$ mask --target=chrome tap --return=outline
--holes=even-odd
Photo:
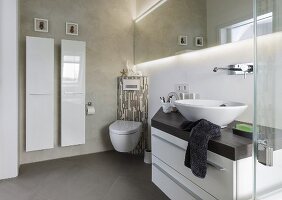
[[[175,92],[170,92],[167,96],[169,97],[174,96],[176,100],[179,100],[179,95]]]
[[[242,71],[239,69],[237,69],[229,67],[224,67],[226,68],[222,67],[215,67],[213,70],[213,72],[217,72],[219,70],[224,70],[237,71]]]
[[[224,68],[220,67],[215,67],[213,70],[213,72],[217,72],[219,70],[226,70],[228,71],[228,75],[244,75],[244,79],[246,79],[246,75],[248,74],[252,74],[253,72],[253,64],[251,63],[247,63],[245,64],[241,64],[229,65],[229,66]]]

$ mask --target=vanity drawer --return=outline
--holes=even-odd
[[[175,200],[215,200],[217,199],[212,196],[206,192],[186,178],[154,156],[151,158],[153,159],[152,172],[152,180],[170,199]]]
[[[152,175],[153,173],[152,179],[153,183],[157,185],[171,200],[188,200],[186,199],[192,200],[196,200],[196,198],[195,198],[188,193],[182,188],[174,182],[162,171],[157,167],[153,165],[152,168]]]
[[[185,141],[169,134],[154,128],[152,128],[152,154],[159,159],[191,181],[198,186],[218,199],[229,200],[236,199],[236,162],[208,151],[208,157],[207,174],[205,178],[203,179],[198,178],[192,174],[191,170],[184,165],[185,154],[188,143]]]

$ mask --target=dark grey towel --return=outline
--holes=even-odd
[[[184,165],[191,169],[193,174],[198,177],[201,178],[205,178],[207,170],[207,154],[208,144],[209,140],[220,136],[221,134],[220,130],[220,126],[214,124],[204,119],[202,119],[195,122],[184,122],[181,126],[182,129],[187,131],[191,131],[185,157],[185,161]]]

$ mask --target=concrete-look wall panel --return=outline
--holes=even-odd
[[[78,1],[72,0],[20,0],[20,94],[20,147],[21,163],[29,163],[39,161],[91,153],[102,151],[111,150],[112,148],[108,133],[108,125],[116,120],[117,100],[116,77],[120,75],[120,71],[125,65],[128,59],[131,63],[133,59],[133,41],[132,0],[82,0]],[[55,39],[55,135],[55,148],[50,150],[26,153],[25,150],[25,35],[40,37],[49,37]],[[77,146],[60,148],[60,94],[60,47],[61,39],[86,41],[86,102],[93,101],[96,109],[96,114],[91,116],[86,116],[86,144]],[[49,20],[49,33],[33,32],[33,18],[43,18]],[[65,35],[65,21],[79,23],[79,36],[69,36]]]

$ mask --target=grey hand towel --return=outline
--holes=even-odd
[[[220,130],[220,126],[214,124],[204,119],[194,122],[184,122],[181,126],[181,128],[187,131],[191,131],[189,140],[186,152],[184,165],[191,169],[193,174],[198,177],[201,178],[205,178],[207,170],[207,154],[208,144],[209,140],[220,136],[221,134]]]

